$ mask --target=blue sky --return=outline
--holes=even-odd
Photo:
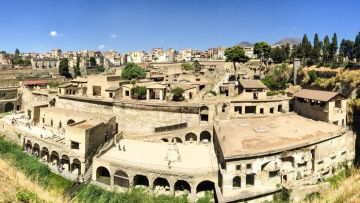
[[[3,0],[1,4],[0,15],[0,49],[12,52],[18,47],[22,52],[45,52],[55,48],[60,48],[64,50],[115,50],[121,52],[136,50],[148,50],[154,47],[173,48],[197,48],[201,50],[222,45],[230,46],[242,41],[265,41],[273,43],[284,37],[301,37],[306,32],[311,40],[316,31],[322,39],[326,34],[331,35],[336,31],[339,39],[344,38],[354,39],[356,34],[360,29],[360,1],[356,0],[342,1],[324,0],[194,0],[38,0]]]

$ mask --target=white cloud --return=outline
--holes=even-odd
[[[117,34],[113,33],[110,33],[110,37],[113,38],[117,38],[118,37]]]
[[[102,44],[98,46],[98,49],[104,49],[105,47],[106,46]]]
[[[59,34],[55,31],[51,31],[50,34],[51,37],[57,37],[58,35]]]

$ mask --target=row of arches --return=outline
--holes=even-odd
[[[183,192],[187,191],[189,193],[195,192],[197,193],[205,191],[215,191],[215,186],[213,182],[206,180],[201,182],[196,186],[196,190],[192,191],[192,187],[187,181],[183,180],[177,180],[172,187],[167,179],[162,177],[158,177],[153,180],[152,184],[146,176],[138,174],[132,178],[125,172],[121,170],[117,170],[113,176],[113,184],[120,187],[127,188],[134,186],[139,186],[152,187],[151,189],[155,190],[158,186],[162,187],[166,189],[169,193],[173,186],[174,192],[180,191]],[[100,182],[107,185],[111,185],[111,176],[109,170],[106,168],[101,166],[96,169],[96,181]]]
[[[77,175],[81,175],[81,160],[74,158],[71,163],[71,158],[67,155],[61,155],[56,151],[55,150],[51,151],[46,147],[41,148],[39,144],[37,143],[32,144],[30,140],[27,140],[25,144],[25,150],[30,153],[34,155],[35,157],[39,158],[44,161],[52,164],[53,165],[61,166],[63,169]]]
[[[201,132],[199,137],[194,133],[191,132],[186,134],[185,137],[185,142],[196,142],[201,141],[199,142],[206,143],[211,142],[212,137],[210,132],[206,131],[202,131],[204,132]],[[175,137],[170,139],[166,138],[162,138],[161,140],[164,142],[170,142],[183,143],[183,140],[179,137]]]

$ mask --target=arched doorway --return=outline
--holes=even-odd
[[[74,174],[80,175],[81,173],[81,164],[80,160],[76,159],[74,159],[71,165],[71,172]]]
[[[278,112],[282,112],[283,108],[282,110],[282,105],[278,105]]]
[[[67,125],[71,125],[72,124],[76,122],[72,119],[70,119],[67,121]]]
[[[164,178],[159,177],[155,179],[153,183],[153,187],[154,191],[162,190],[169,191],[170,191],[170,185],[168,181]]]
[[[120,170],[119,170],[115,172],[114,177],[114,185],[117,185],[121,187],[128,188],[129,188],[129,177],[124,171]]]
[[[171,140],[174,142],[178,143],[182,143],[182,142],[181,138],[177,137],[175,137]]]
[[[35,143],[32,150],[33,154],[37,157],[41,156],[40,155],[40,148],[39,144]]]
[[[52,151],[50,157],[50,161],[53,165],[57,165],[59,162],[59,155],[56,151]]]
[[[191,193],[191,187],[189,183],[183,180],[179,180],[175,183],[174,190],[175,188],[175,192],[180,192],[185,193],[183,192],[187,193]]]
[[[162,138],[162,140],[161,138],[162,142],[168,142],[170,141],[166,138]]]
[[[207,143],[211,141],[211,133],[207,131],[203,131],[202,133],[201,131],[200,138],[200,142]]]
[[[104,184],[108,185],[112,184],[110,182],[110,173],[107,168],[103,167],[98,167],[96,171],[96,181],[97,181]]]
[[[60,162],[61,164],[63,169],[69,171],[70,171],[70,158],[66,155],[62,155],[61,160],[60,158]]]
[[[40,156],[42,160],[48,162],[49,160],[49,150],[45,147],[43,147],[41,151],[41,152]]]
[[[149,186],[149,181],[147,177],[142,175],[135,175],[134,178],[134,186],[140,185],[143,186]]]
[[[233,178],[233,187],[234,189],[241,188],[241,178],[238,176],[237,176]]]
[[[204,192],[208,191],[212,193],[215,198],[215,184],[211,181],[205,180],[207,181],[203,181],[198,184],[196,189],[196,193]]]
[[[202,106],[200,109],[200,120],[204,122],[208,122],[208,120],[209,108],[206,106]]]
[[[9,102],[5,104],[5,112],[9,112],[14,110],[14,104],[10,102]]]
[[[197,137],[196,134],[192,133],[189,133],[185,135],[185,141],[197,141]]]
[[[25,145],[25,149],[27,152],[31,152],[32,150],[32,144],[30,140],[28,140]]]

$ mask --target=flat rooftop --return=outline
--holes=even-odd
[[[287,115],[269,117],[229,120],[224,120],[215,125],[215,128],[219,143],[225,159],[237,158],[241,158],[262,155],[270,153],[275,153],[317,143],[339,135],[341,132],[337,126],[324,122],[311,120],[294,114],[289,114]]]
[[[146,142],[142,141],[127,139],[123,139],[119,141],[121,147],[125,146],[126,151],[117,149],[119,147],[113,147],[102,155],[99,159],[111,162],[134,167],[138,167],[146,169],[172,171],[178,171],[181,173],[199,173],[216,172],[218,169],[215,155],[211,146],[204,144],[179,144],[165,143]],[[171,160],[171,168],[168,167],[169,160]]]

